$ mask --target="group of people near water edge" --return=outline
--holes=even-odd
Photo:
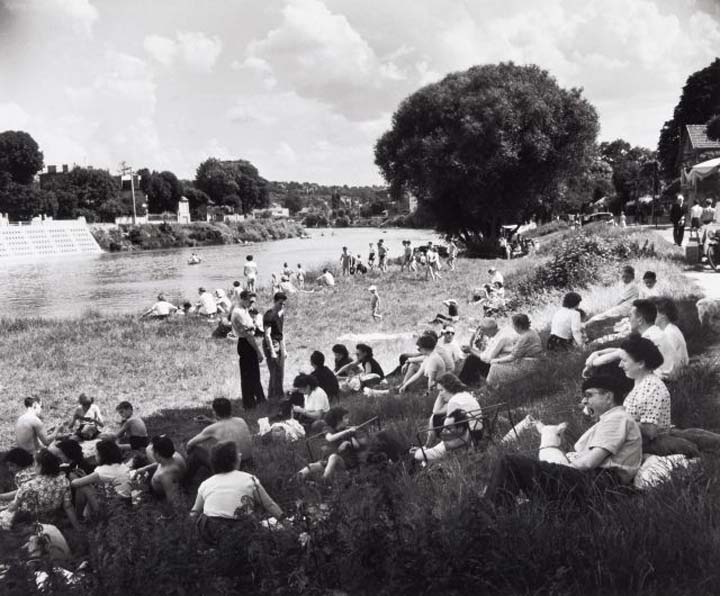
[[[178,509],[192,495],[191,514],[203,539],[213,545],[249,507],[280,520],[285,514],[258,480],[255,453],[269,442],[286,445],[306,440],[313,455],[296,473],[300,481],[320,481],[367,466],[399,463],[415,471],[492,439],[485,412],[496,403],[495,394],[547,366],[549,352],[562,360],[570,351],[591,349],[603,334],[622,340],[617,347],[594,349],[587,355],[579,407],[593,423],[567,453],[557,451],[554,461],[522,455],[500,455],[485,488],[485,497],[499,506],[513,506],[521,499],[582,498],[590,492],[631,485],[648,455],[683,454],[692,458],[704,449],[718,447],[720,437],[702,429],[676,429],[671,420],[672,393],[689,359],[676,304],[662,292],[663,283],[653,271],[646,271],[638,285],[633,267],[623,266],[617,302],[609,309],[590,317],[582,310],[583,295],[568,291],[553,315],[547,340],[542,338],[526,313],[515,313],[503,322],[505,279],[496,268],[490,268],[485,285],[468,289],[467,309],[480,318],[466,342],[457,341],[463,320],[458,299],[447,298],[444,312],[429,314],[428,327],[417,338],[414,351],[391,355],[397,366],[386,374],[371,344],[358,342],[352,350],[340,342],[328,347],[309,349],[306,369],[286,385],[287,333],[284,314],[294,296],[279,286],[272,289],[272,304],[259,310],[254,258],[247,256],[243,283],[235,282],[230,292],[199,290],[199,301],[189,309],[179,309],[161,297],[143,317],[168,318],[176,311],[218,318],[236,344],[244,415],[263,405],[256,435],[225,396],[212,400],[213,419],[198,420],[207,426],[181,444],[166,435],[152,435],[130,401],[116,404],[117,424],[112,424],[88,391],[79,394],[73,416],[50,428],[43,419],[41,399],[31,396],[23,399],[24,412],[17,418],[15,446],[4,455],[4,465],[13,478],[13,488],[0,495],[0,526],[5,532],[21,529],[30,521],[41,522],[60,559],[70,553],[61,529],[68,523],[79,531],[110,498],[131,507],[139,500],[158,498]],[[349,399],[402,400],[409,393],[425,396],[426,416],[418,444],[410,447],[393,428],[383,428],[381,419],[353,420],[343,402]],[[367,266],[388,271],[388,250],[372,247]],[[281,274],[300,291],[305,290],[305,275],[301,266]],[[375,284],[369,290],[372,319],[381,320],[379,290]],[[340,264],[343,274],[358,274],[358,259],[350,260],[344,248]],[[336,281],[327,268],[314,285],[332,289]],[[414,270],[416,252],[406,243],[412,261],[400,260],[401,271]],[[448,270],[455,270],[455,253],[447,252]],[[267,365],[268,383],[264,387],[260,369]],[[426,267],[433,247],[423,251]],[[427,278],[438,278],[434,265]]]

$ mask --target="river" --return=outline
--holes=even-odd
[[[343,246],[347,246],[353,254],[360,253],[366,262],[369,244],[383,238],[390,251],[390,258],[401,255],[401,240],[409,240],[417,244],[437,237],[429,230],[360,228],[335,229],[309,229],[310,239],[292,239],[264,242],[249,246],[227,245],[125,253],[105,253],[100,255],[46,258],[39,262],[0,262],[0,302],[3,306],[0,317],[40,317],[65,318],[78,316],[90,308],[108,313],[137,313],[151,305],[160,291],[173,301],[196,300],[199,285],[210,289],[229,288],[234,280],[240,280],[246,256],[252,254],[258,265],[260,287],[269,284],[271,273],[281,271],[286,261],[293,270],[300,262],[305,269],[316,268],[330,262],[337,263]],[[203,259],[200,265],[188,266],[187,261],[193,251]]]

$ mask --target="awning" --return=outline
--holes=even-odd
[[[682,173],[683,183],[695,185],[699,181],[712,175],[720,172],[720,158],[716,158],[697,164],[688,170],[683,170]]]

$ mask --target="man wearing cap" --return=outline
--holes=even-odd
[[[261,383],[259,365],[264,358],[261,348],[256,339],[255,332],[256,327],[254,319],[249,310],[255,302],[256,294],[244,289],[240,294],[239,305],[232,310],[231,321],[234,333],[238,337],[237,350],[238,355],[241,381],[241,388],[243,405],[245,409],[253,409],[257,404],[265,401],[265,395]]]
[[[618,380],[611,376],[596,376],[585,380],[582,386],[583,396],[581,403],[584,413],[594,420],[595,424],[583,434],[574,446],[574,451],[567,454],[569,465],[539,461],[522,455],[505,455],[497,463],[487,487],[486,496],[497,504],[513,505],[521,490],[528,498],[539,497],[549,500],[557,500],[571,497],[580,502],[595,492],[631,483],[642,462],[642,440],[639,426],[622,405],[624,394]]]
[[[675,244],[682,247],[682,245],[684,234],[685,218],[684,207],[684,196],[678,193],[676,201],[672,206],[670,210],[670,220],[673,224],[673,236]]]

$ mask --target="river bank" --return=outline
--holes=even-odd
[[[465,451],[438,466],[412,474],[401,466],[361,469],[326,486],[298,483],[293,476],[309,460],[307,444],[258,444],[255,453],[256,475],[269,494],[294,518],[277,531],[267,531],[250,518],[239,523],[237,538],[223,549],[209,551],[200,545],[184,509],[176,516],[154,503],[105,519],[87,530],[93,570],[84,580],[85,594],[100,586],[108,596],[146,591],[167,592],[169,586],[211,595],[236,591],[261,594],[325,593],[337,589],[349,594],[466,593],[470,584],[477,593],[625,594],[716,593],[720,588],[720,542],[715,521],[720,515],[720,468],[716,457],[702,457],[707,482],[683,481],[613,504],[592,502],[578,511],[527,504],[512,511],[494,511],[480,495],[490,469],[502,451],[494,447]],[[129,399],[146,420],[151,434],[168,433],[179,447],[201,427],[192,420],[216,397],[229,397],[254,431],[267,408],[242,413],[238,402],[239,380],[233,342],[208,338],[213,327],[198,319],[140,322],[136,317],[92,314],[76,320],[15,319],[0,322],[0,352],[6,408],[0,414],[0,437],[11,437],[14,418],[25,394],[41,395],[48,421],[67,417],[80,390],[92,395],[108,415],[120,399]],[[336,287],[319,293],[294,295],[287,304],[286,329],[288,344],[286,386],[298,370],[309,371],[309,353],[318,348],[330,359],[330,346],[342,337],[371,336],[377,359],[388,372],[449,296],[460,302],[459,343],[465,343],[480,314],[465,302],[468,291],[486,278],[488,265],[500,266],[518,310],[529,314],[533,326],[544,334],[567,286],[561,287],[556,255],[550,252],[512,262],[459,259],[457,272],[444,271],[440,283],[426,282],[422,275],[398,272],[339,279]],[[587,263],[568,250],[563,261],[566,275],[593,275],[578,290],[590,315],[616,302],[621,290],[615,281],[620,264],[632,263],[638,272],[655,270],[663,293],[691,306],[698,296],[685,278],[672,248],[659,240],[653,252],[640,250],[651,234],[602,231],[588,238],[602,251],[615,247],[605,261],[597,251]],[[546,366],[535,375],[496,394],[478,391],[483,407],[504,401],[519,419],[529,411],[548,422],[569,421],[568,444],[588,426],[577,409],[583,353],[549,354]],[[701,356],[673,388],[673,421],[680,426],[720,427],[716,393],[719,363]],[[383,426],[409,444],[426,421],[433,399],[412,393],[394,399],[353,395],[341,401],[355,424],[379,415]],[[691,311],[680,321],[692,352],[699,355],[706,339]],[[376,284],[383,299],[384,320],[371,320],[367,285]],[[321,519],[310,523],[307,512],[321,501],[327,508]],[[557,241],[560,250],[590,246],[565,236]],[[519,449],[536,454],[537,436],[531,434]],[[261,291],[258,302],[262,309],[270,304],[269,291]]]
[[[89,225],[91,232],[98,243],[105,251],[116,252],[234,244],[240,244],[299,237],[305,233],[304,227],[299,222],[283,219],[254,219],[239,223],[197,222],[186,224],[165,223],[157,225],[146,224],[138,225],[125,225],[109,228],[105,226]]]

